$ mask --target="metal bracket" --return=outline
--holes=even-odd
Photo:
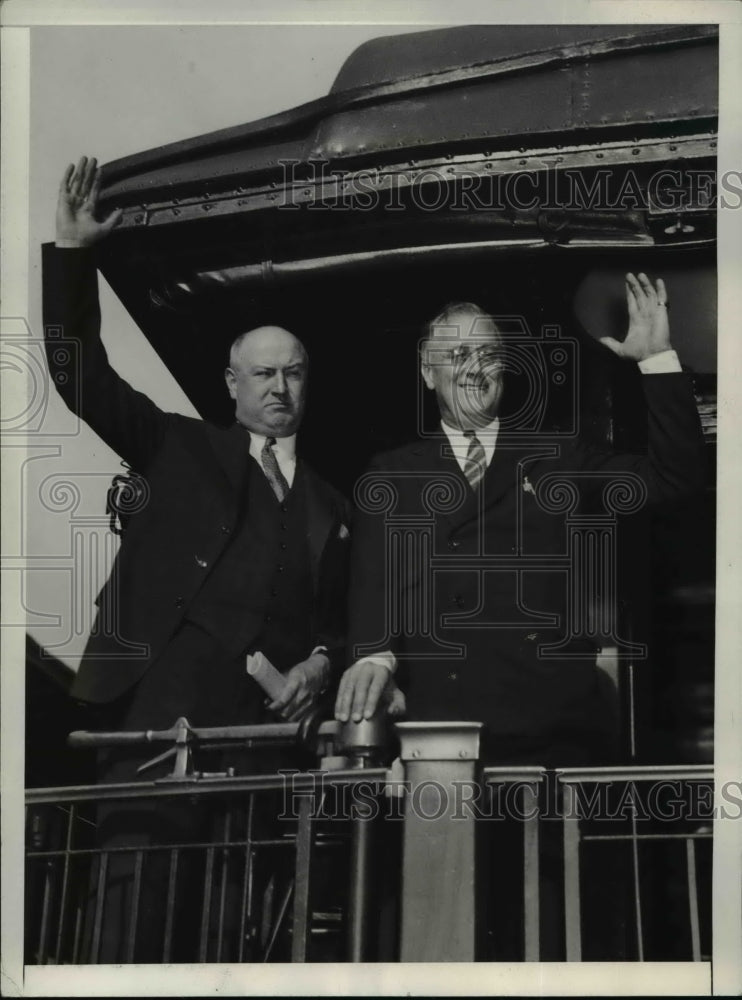
[[[196,739],[195,733],[186,718],[181,717],[176,720],[174,728],[176,732],[174,746],[141,765],[137,768],[137,773],[145,772],[170,757],[174,757],[174,764],[172,772],[164,778],[158,780],[165,781],[180,781],[197,779],[198,775],[192,771],[192,744]]]

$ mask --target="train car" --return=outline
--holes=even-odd
[[[492,314],[527,358],[509,374],[504,415],[527,434],[548,426],[620,449],[642,449],[646,432],[639,376],[603,347],[599,339],[624,335],[623,276],[627,270],[663,277],[669,291],[673,344],[693,381],[706,442],[709,485],[701,497],[621,518],[615,575],[618,615],[594,631],[613,712],[615,760],[626,767],[673,768],[683,781],[713,761],[716,377],[717,30],[707,25],[602,25],[528,26],[473,25],[418,32],[369,40],[348,57],[327,96],[267,118],[131,155],[104,165],[101,210],[123,209],[122,220],[99,250],[99,269],[203,418],[227,424],[233,417],[221,376],[233,337],[263,322],[279,323],[301,336],[311,357],[311,396],[302,433],[302,453],[324,476],[349,495],[371,456],[430,428],[434,416],[416,378],[422,324],[449,301],[476,301]],[[709,862],[687,857],[687,900],[680,905],[671,862],[663,879],[652,869],[643,926],[606,957],[706,957],[710,950]],[[689,839],[709,835],[701,821],[682,828]],[[356,943],[355,957],[397,956],[393,946],[373,955]],[[419,934],[401,955],[425,955]],[[573,914],[566,956],[576,958]],[[691,907],[690,931],[675,912]],[[590,597],[598,605],[606,596],[599,585]]]

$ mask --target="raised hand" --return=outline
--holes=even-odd
[[[663,280],[658,278],[655,287],[645,273],[639,273],[637,278],[629,272],[626,276],[626,295],[629,318],[629,328],[623,343],[610,337],[600,337],[601,342],[620,357],[638,362],[658,353],[671,349],[667,303],[667,293]]]
[[[110,213],[107,218],[99,222],[95,217],[99,192],[101,173],[95,158],[89,158],[82,156],[76,167],[71,163],[67,168],[60,184],[56,217],[56,241],[59,246],[89,246],[106,237],[122,216],[121,210],[117,209]]]

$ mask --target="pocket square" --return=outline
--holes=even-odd
[[[338,538],[342,540],[347,540],[350,536],[349,529],[345,524],[341,523],[339,529],[338,534]]]

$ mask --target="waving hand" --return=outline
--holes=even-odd
[[[82,156],[76,167],[71,163],[67,168],[60,184],[56,217],[56,245],[81,247],[92,245],[108,235],[120,219],[122,213],[120,209],[116,209],[100,222],[95,218],[100,185],[100,170],[95,159]]]

